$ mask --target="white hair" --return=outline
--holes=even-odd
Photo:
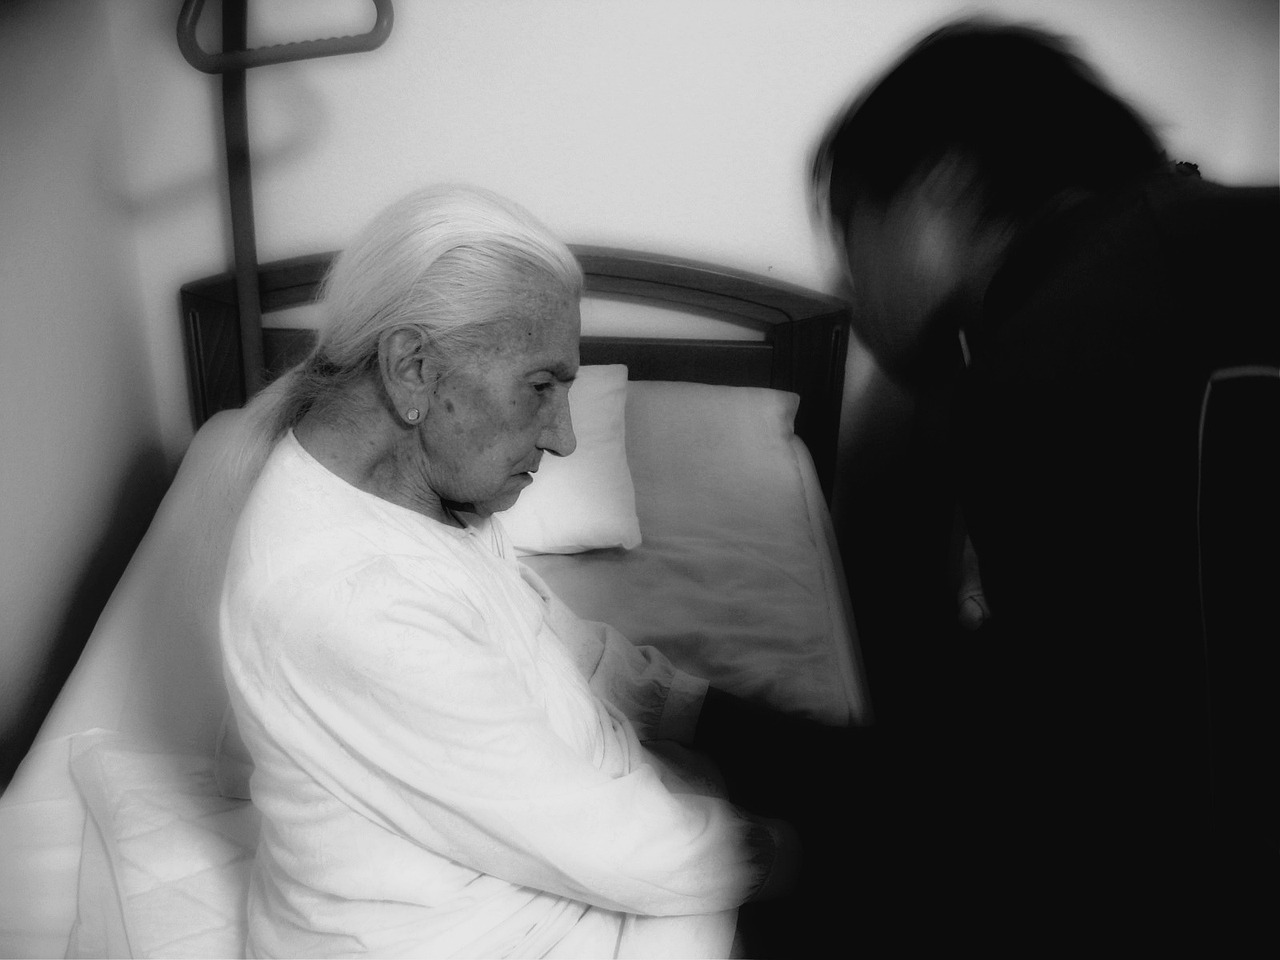
[[[514,285],[534,278],[575,299],[582,293],[583,272],[570,250],[523,207],[490,191],[468,186],[449,185],[426,188],[408,195],[381,211],[335,260],[323,284],[319,338],[310,356],[286,375],[288,381],[277,401],[272,427],[276,436],[295,425],[317,402],[341,402],[344,389],[377,368],[379,345],[385,334],[403,327],[417,327],[442,356],[455,356],[473,344],[482,328],[507,316]]]

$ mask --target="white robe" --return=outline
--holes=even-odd
[[[231,551],[220,617],[225,669],[242,735],[256,763],[251,788],[264,822],[249,892],[250,955],[504,956],[723,955],[732,939],[734,911],[760,880],[745,843],[746,823],[725,800],[674,791],[641,739],[688,738],[706,686],[604,626],[578,620],[512,552],[498,524],[482,521],[458,530],[362,492],[324,469],[289,434],[273,451],[242,514]]]

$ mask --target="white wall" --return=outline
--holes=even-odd
[[[449,178],[478,182],[525,203],[569,240],[656,249],[719,262],[818,288],[829,285],[833,262],[811,225],[806,189],[808,152],[834,110],[921,31],[959,10],[992,10],[1043,23],[1081,38],[1083,52],[1159,124],[1175,152],[1221,180],[1275,182],[1279,177],[1277,5],[1269,0],[1003,0],[968,5],[945,0],[398,0],[393,37],[374,54],[261,69],[249,76],[259,253],[263,261],[339,245],[382,204],[416,185]],[[2,393],[4,534],[0,541],[0,648],[9,692],[26,690],[60,628],[61,609],[96,550],[118,540],[116,491],[139,456],[157,442],[169,468],[178,460],[191,432],[177,303],[179,284],[231,266],[215,80],[185,65],[173,39],[179,0],[29,0],[0,5],[0,130],[3,299]],[[368,7],[357,0],[251,0],[255,41],[297,39],[365,29]],[[873,369],[857,352],[850,367],[849,420]],[[216,26],[217,2],[205,15]]]
[[[1159,123],[1178,155],[1200,161],[1207,174],[1230,180],[1278,180],[1276,3],[1256,0],[1009,0],[972,4],[929,0],[398,0],[392,38],[373,54],[265,68],[249,76],[259,255],[264,260],[338,246],[382,204],[426,181],[462,179],[492,187],[526,204],[569,240],[664,249],[820,287],[830,282],[830,258],[811,225],[805,185],[809,149],[838,105],[922,30],[956,11],[987,9],[1033,19],[1082,38],[1084,53]],[[173,295],[180,282],[230,265],[214,170],[211,100],[218,83],[185,67],[169,39],[175,3],[109,3],[125,95],[130,167],[137,171],[139,196],[173,190],[165,208],[145,212],[139,225],[142,272],[166,449],[181,450],[189,429]],[[255,42],[363,31],[371,6],[351,0],[253,0]]]
[[[120,172],[121,132],[111,51],[100,41],[106,24],[99,5],[17,3],[0,6],[0,305],[0,773],[7,773],[11,755],[31,728],[24,721],[48,704],[41,699],[74,658],[134,541],[140,536],[161,488],[163,470],[155,402],[155,380],[147,352],[137,269],[130,247],[131,215],[112,187]]]

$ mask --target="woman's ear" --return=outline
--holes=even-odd
[[[424,331],[415,326],[403,326],[389,331],[380,338],[378,356],[381,377],[386,396],[399,418],[409,423],[420,422],[427,410],[432,389],[438,375],[431,350]]]

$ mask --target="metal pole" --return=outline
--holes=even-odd
[[[262,339],[258,272],[252,192],[246,93],[246,69],[227,70],[222,75],[223,111],[233,245],[240,329],[242,365],[246,400],[257,392],[265,378]],[[224,0],[222,23],[224,51],[247,49],[247,0]]]

